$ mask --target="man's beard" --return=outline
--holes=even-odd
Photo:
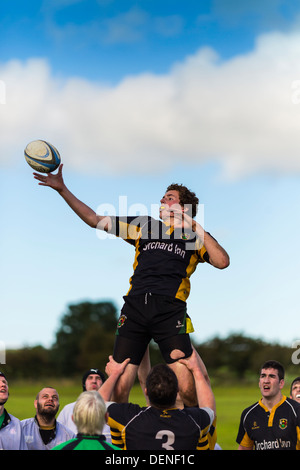
[[[45,420],[45,421],[49,420],[50,422],[52,418],[55,417],[56,414],[58,410],[58,407],[48,407],[44,409],[43,409],[39,403],[37,403],[37,410],[40,416],[42,416]]]

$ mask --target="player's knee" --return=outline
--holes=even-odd
[[[185,353],[182,351],[178,349],[174,349],[170,354],[170,358],[174,361],[178,361],[177,360],[185,358]]]

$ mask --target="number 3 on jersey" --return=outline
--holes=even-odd
[[[166,441],[162,443],[162,448],[164,448],[168,450],[174,450],[174,447],[172,447],[172,443],[173,444],[175,440],[175,436],[174,433],[169,430],[162,430],[158,432],[155,437],[157,439],[165,439],[166,437]]]

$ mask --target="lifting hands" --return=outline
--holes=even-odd
[[[114,391],[115,386],[117,382],[120,377],[124,372],[127,366],[130,361],[130,358],[125,359],[122,363],[118,363],[114,360],[112,356],[109,356],[109,361],[106,366],[105,371],[108,376],[108,378],[103,384],[99,390],[100,394],[105,401],[110,401]]]

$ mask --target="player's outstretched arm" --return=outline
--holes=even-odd
[[[110,217],[97,215],[95,211],[78,199],[75,195],[71,193],[65,184],[63,178],[62,172],[63,164],[60,164],[57,174],[50,173],[46,174],[42,174],[34,172],[33,174],[35,179],[39,181],[39,185],[49,187],[57,191],[66,202],[71,208],[85,223],[94,228],[105,230],[109,230],[111,222],[110,221]]]

